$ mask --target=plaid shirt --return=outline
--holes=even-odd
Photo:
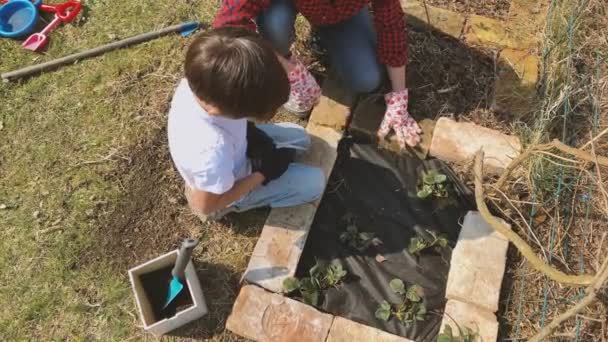
[[[404,66],[407,61],[407,47],[404,14],[398,0],[292,0],[300,13],[314,26],[319,26],[335,24],[350,18],[360,11],[366,5],[371,2],[378,41],[378,55],[381,63],[391,66]],[[256,26],[254,20],[260,13],[270,6],[271,0],[223,0],[223,4],[213,24],[214,27],[229,26],[240,26],[255,30]]]

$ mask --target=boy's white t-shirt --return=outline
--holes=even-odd
[[[187,79],[183,79],[179,84],[172,99],[168,122],[168,136],[169,148],[173,161],[182,177],[189,187],[216,194],[222,194],[231,189],[236,181],[245,177],[251,173],[250,164],[246,156],[247,142],[246,136],[247,124],[246,118],[236,120],[210,115],[198,104],[188,84]]]

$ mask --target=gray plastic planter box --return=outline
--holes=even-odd
[[[129,276],[136,302],[145,331],[149,332],[155,335],[162,335],[184,325],[205,315],[208,311],[199,280],[191,260],[186,267],[185,272],[186,281],[189,289],[193,304],[192,306],[182,311],[177,312],[173,317],[167,318],[157,321],[154,316],[153,309],[145,293],[140,277],[141,275],[174,265],[179,251],[177,249],[129,270]]]

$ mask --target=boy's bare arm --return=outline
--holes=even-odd
[[[221,194],[216,194],[195,189],[192,189],[190,200],[190,204],[193,209],[206,215],[225,208],[241,198],[262,184],[266,178],[259,172],[256,172],[238,181],[237,181],[231,189],[225,193]]]

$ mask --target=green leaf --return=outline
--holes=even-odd
[[[441,236],[437,238],[436,242],[440,247],[445,248],[447,247],[449,242],[447,238],[443,236]]]
[[[405,294],[405,286],[402,280],[396,278],[392,280],[389,283],[390,288],[396,293],[401,295]]]
[[[305,303],[310,305],[317,306],[318,304],[319,297],[319,293],[318,291],[315,291],[311,292],[302,292],[302,298]]]
[[[428,245],[426,241],[419,237],[413,237],[410,239],[410,243],[408,247],[408,252],[411,254],[417,254],[423,250],[428,247]]]
[[[414,312],[415,320],[420,321],[424,321],[426,318],[426,312],[427,314],[426,306],[422,303],[415,303],[415,304],[412,308],[412,309]]]
[[[419,190],[417,193],[417,197],[421,199],[425,199],[429,197],[427,196],[430,196],[431,192],[424,190]]]
[[[319,288],[317,283],[311,278],[307,277],[300,280],[300,290],[303,292],[312,292],[317,291],[318,287]]]
[[[452,329],[450,325],[446,324],[444,327],[444,331],[443,334],[445,334],[451,338],[453,337],[453,334]]]
[[[331,264],[327,269],[326,273],[326,277],[325,279],[327,283],[328,286],[334,286],[341,282],[342,278],[346,276],[347,272],[347,271],[343,269],[342,265],[338,264]]]
[[[443,174],[437,173],[434,176],[434,183],[439,184],[446,182],[447,178],[447,176]]]
[[[375,313],[375,317],[379,319],[384,321],[388,321],[390,317],[391,313],[391,308],[390,304],[386,301],[383,301],[379,306]]]
[[[299,280],[293,277],[289,277],[283,280],[283,288],[287,294],[288,293],[289,293],[299,289],[301,285]]]
[[[309,271],[310,276],[314,278],[320,278],[322,275],[323,271],[323,267],[318,261]]]
[[[437,339],[437,342],[454,342],[452,338],[446,335],[442,334],[440,334]]]
[[[437,342],[456,342],[453,335],[451,326],[447,324],[444,327],[444,331],[438,335],[438,337]]]
[[[435,174],[434,170],[432,170],[424,174],[423,175],[423,183],[429,185],[433,185],[435,182]]]
[[[353,225],[348,225],[346,229],[348,233],[355,234],[357,234],[358,230],[357,226]]]
[[[413,302],[420,302],[423,291],[422,287],[416,284],[414,284],[407,289],[406,298]]]

